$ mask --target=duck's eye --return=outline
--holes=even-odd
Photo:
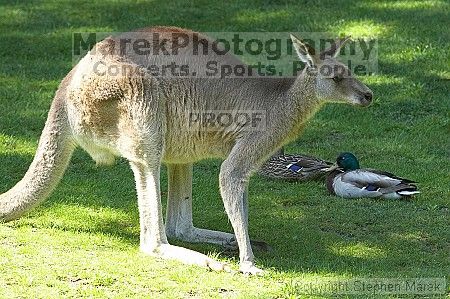
[[[342,77],[337,75],[338,76],[335,76],[332,78],[335,83],[337,83],[343,80],[343,78]]]

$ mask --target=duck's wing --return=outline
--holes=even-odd
[[[271,157],[260,169],[259,173],[266,177],[297,181],[301,180],[314,179],[319,177],[326,173],[326,169],[330,168],[333,164],[333,163],[313,157],[301,154],[302,155],[294,154],[285,154]]]
[[[312,157],[306,156],[298,156],[294,157],[291,157],[294,162],[287,164],[287,170],[300,177],[311,178],[311,179],[320,177],[326,173],[332,171],[333,163],[329,162]]]
[[[345,172],[342,176],[342,181],[349,183],[362,187],[369,185],[373,185],[375,187],[384,188],[388,187],[395,186],[402,183],[403,179],[399,178],[386,172],[380,172],[367,169],[357,169],[357,170]]]
[[[400,177],[393,174],[389,172],[373,169],[365,169],[363,170],[369,171],[375,174],[377,174],[381,176],[386,176],[395,179],[399,180],[403,183],[408,184],[413,184],[418,182],[415,182],[415,181]]]
[[[300,162],[304,161],[304,162],[317,164],[332,165],[333,163],[312,156],[301,154],[286,154],[282,155],[277,157],[277,158],[287,162],[291,162],[293,163]]]
[[[314,157],[309,156],[305,155],[285,155],[286,160],[292,162],[289,164],[292,164],[304,170],[305,171],[313,171],[322,169],[326,169],[333,165],[333,163]]]
[[[360,188],[360,194],[366,194],[363,196],[374,197],[381,196],[386,197],[386,195],[390,194],[392,198],[398,198],[402,196],[412,195],[418,193],[417,188],[414,184],[412,184],[413,181],[399,177],[387,172],[380,171],[369,169],[357,169],[359,170],[350,171],[343,174],[342,173],[341,180],[343,184],[347,184],[347,189],[350,184],[355,188]],[[370,194],[373,196],[368,196]]]
[[[335,171],[330,174],[328,178],[333,180],[328,182],[327,186],[331,193],[338,196],[346,198],[376,197],[381,197],[382,193],[379,191],[380,187],[374,186],[365,182],[364,178],[355,175],[354,171],[346,172],[341,172]]]
[[[295,172],[303,171],[306,172],[315,171],[319,171],[327,169],[332,165],[330,164],[318,163],[314,161],[308,160],[300,160],[294,163],[288,163],[287,168]]]

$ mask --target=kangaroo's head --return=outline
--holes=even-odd
[[[335,102],[344,102],[364,106],[368,106],[372,101],[373,92],[368,87],[358,80],[354,78],[347,66],[337,60],[336,57],[342,47],[350,38],[337,39],[333,45],[328,49],[320,53],[316,54],[315,49],[293,35],[291,35],[292,42],[300,60],[306,64],[305,71],[307,76],[313,76],[315,79],[315,88],[317,98],[324,101]]]

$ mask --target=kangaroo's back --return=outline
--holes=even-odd
[[[234,118],[238,112],[264,111],[264,118],[273,106],[273,101],[289,88],[294,79],[279,79],[261,78],[257,74],[236,78],[222,78],[213,72],[224,67],[249,67],[231,54],[220,55],[212,49],[213,45],[209,38],[198,33],[174,27],[152,27],[108,38],[98,43],[93,50],[80,61],[76,68],[75,77],[71,85],[71,94],[77,95],[69,98],[70,116],[79,143],[100,163],[111,163],[113,155],[118,155],[116,142],[108,139],[121,134],[116,122],[125,124],[127,116],[121,112],[135,106],[153,111],[147,119],[144,114],[139,117],[143,122],[153,123],[158,122],[164,128],[165,144],[163,160],[167,162],[191,162],[210,157],[224,158],[231,151],[236,139],[249,132],[243,132],[242,126],[225,126],[207,117],[211,113],[223,113],[222,117]],[[95,138],[106,151],[94,150],[88,141]],[[190,41],[182,47],[179,35]],[[136,91],[142,92],[145,96],[139,100]],[[136,105],[136,101],[144,100],[146,104]],[[135,48],[140,41],[141,48]],[[155,116],[154,111],[163,115]]]

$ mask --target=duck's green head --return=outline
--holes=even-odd
[[[345,171],[350,171],[355,170],[360,168],[359,163],[356,157],[356,156],[351,153],[347,152],[343,152],[345,153],[342,153],[338,156],[336,161],[338,166],[342,168]]]

